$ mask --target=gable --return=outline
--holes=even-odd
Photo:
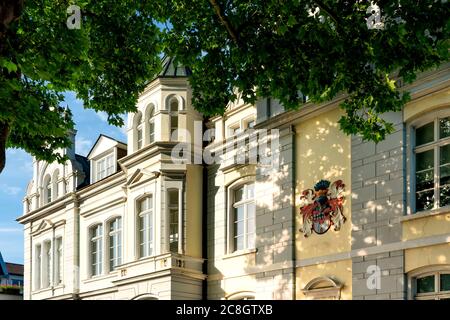
[[[118,141],[103,135],[100,135],[96,142],[90,151],[87,157],[90,160],[110,150],[111,150],[119,144]]]

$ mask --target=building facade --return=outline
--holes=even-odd
[[[412,99],[402,111],[387,114],[386,119],[395,124],[395,131],[382,142],[376,144],[343,134],[337,122],[343,113],[338,106],[345,96],[320,105],[306,102],[300,110],[287,111],[274,99],[261,99],[255,105],[245,104],[241,99],[229,104],[224,115],[205,119],[191,105],[191,91],[187,81],[189,69],[174,65],[172,59],[165,59],[163,72],[150,83],[138,100],[138,112],[128,116],[127,144],[102,135],[85,158],[76,154],[74,148],[63,150],[70,160],[63,165],[33,161],[34,173],[24,200],[24,213],[18,219],[25,229],[25,299],[428,299],[450,298],[450,64],[420,75],[415,83],[403,88],[411,92]]]

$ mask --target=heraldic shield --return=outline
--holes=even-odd
[[[330,181],[322,180],[314,185],[314,190],[310,189],[304,190],[300,198],[300,213],[303,219],[303,224],[300,230],[304,235],[306,237],[310,236],[313,231],[318,234],[325,234],[333,224],[334,226],[334,230],[338,231],[345,222],[346,218],[343,214],[343,209],[345,186],[341,180],[337,180],[330,185]]]

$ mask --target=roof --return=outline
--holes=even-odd
[[[191,70],[187,67],[180,64],[175,65],[174,58],[167,55],[163,57],[162,62],[162,70],[159,74],[158,77],[187,77],[191,75],[192,74]]]
[[[81,184],[77,186],[77,189],[79,189],[83,187],[84,186],[89,185],[90,181],[90,166],[89,161],[87,158],[87,157],[77,154],[75,154],[75,158],[77,162],[81,164],[84,174],[85,172],[85,177],[83,182]]]
[[[127,144],[111,137],[103,134],[100,134],[96,141],[93,145],[91,149],[88,153],[86,157],[88,159],[89,159],[91,154],[102,137],[106,138],[107,139],[112,140],[118,143],[118,147],[119,146],[126,149],[127,145]]]
[[[9,274],[14,275],[19,275],[23,276],[24,274],[24,265],[20,264],[10,263],[6,262],[5,264]]]

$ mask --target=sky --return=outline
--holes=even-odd
[[[5,261],[16,263],[23,263],[24,259],[23,254],[23,226],[15,221],[23,212],[23,199],[25,195],[26,188],[33,175],[32,160],[31,156],[19,149],[8,149],[6,153],[6,167],[0,175],[0,251]],[[121,128],[112,126],[107,123],[107,117],[105,113],[98,113],[89,109],[84,109],[82,101],[77,99],[74,93],[69,92],[65,94],[65,100],[62,105],[68,105],[72,111],[77,132],[75,150],[77,154],[86,155],[101,133],[126,143],[125,127]]]

